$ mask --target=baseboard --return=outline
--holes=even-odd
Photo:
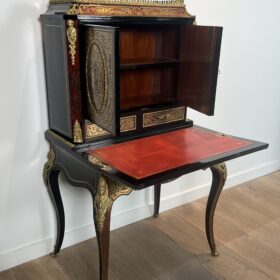
[[[44,239],[43,239],[12,250],[0,253],[0,271],[2,271],[16,266],[38,258],[44,256],[48,255],[52,252],[55,242],[54,237],[49,237]],[[144,204],[137,207],[123,211],[112,214],[111,229],[113,230],[138,221],[146,218],[152,215],[151,209],[148,205]],[[66,231],[63,243],[62,249],[79,243],[89,239],[95,237],[95,232],[94,225],[95,224],[91,223],[86,225]]]
[[[0,271],[5,270],[48,254],[51,252],[54,244],[54,237],[49,237],[6,252],[0,252]],[[165,211],[200,198],[208,195],[209,189],[209,184],[197,186],[184,192],[174,194],[174,195],[163,198],[161,202],[161,212]],[[152,202],[147,203],[137,207],[113,214],[112,221],[112,230],[116,229],[146,218],[152,215]],[[280,160],[278,161],[270,162],[239,173],[234,174],[228,177],[226,188],[231,187],[273,172],[280,169]],[[93,224],[89,224],[67,231],[65,234],[65,239],[63,244],[63,248],[70,246],[91,238],[95,236]]]

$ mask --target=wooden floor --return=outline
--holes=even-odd
[[[274,173],[223,192],[216,211],[215,222],[215,231],[220,257],[216,258],[209,256],[209,250],[204,231],[204,214],[206,199],[202,199],[161,214],[159,218],[150,218],[111,232],[110,280],[212,280],[216,279],[239,280],[267,280],[280,279],[280,171]],[[47,256],[28,263],[0,273],[0,280],[31,280],[35,279],[68,280],[98,279],[98,257],[96,240],[93,239],[63,250],[58,258],[54,259]]]

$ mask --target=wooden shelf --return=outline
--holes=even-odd
[[[176,98],[171,96],[164,96],[157,94],[153,94],[155,95],[139,96],[122,98],[121,96],[120,100],[120,104],[121,110],[135,109],[140,107],[144,108],[143,107],[147,106],[147,107],[155,105],[171,103],[176,101]]]
[[[169,58],[146,58],[141,59],[130,59],[122,60],[120,66],[120,70],[129,70],[140,69],[148,67],[155,67],[164,66],[177,65],[179,61],[180,60]]]

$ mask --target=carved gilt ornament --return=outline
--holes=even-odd
[[[56,156],[55,153],[54,148],[51,146],[50,150],[48,154],[48,160],[44,167],[43,174],[44,181],[46,185],[47,187],[48,185],[48,177],[49,173],[53,166],[55,161]]]
[[[106,219],[106,215],[111,209],[114,201],[119,197],[123,195],[129,195],[132,191],[132,189],[121,183],[117,181],[101,176],[99,180],[97,192],[94,202],[95,217],[97,228],[100,233],[103,231],[105,219]]]
[[[98,137],[109,135],[110,135],[110,133],[106,131],[97,125],[92,123],[86,125],[86,138],[89,139],[93,138]]]
[[[72,65],[74,66],[75,64],[77,49],[76,51],[77,35],[77,31],[74,25],[74,21],[72,20],[68,20],[67,23],[68,26],[67,31],[67,36],[69,44],[69,52],[71,56]]]
[[[83,143],[83,138],[81,126],[79,121],[77,120],[76,119],[74,126],[73,132],[74,138],[74,142],[77,143]]]

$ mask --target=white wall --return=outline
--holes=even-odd
[[[2,270],[49,253],[54,245],[55,219],[51,203],[42,179],[42,171],[46,158],[48,146],[44,138],[44,132],[47,128],[47,118],[42,47],[42,40],[38,16],[46,10],[47,0],[11,0],[2,2],[2,15],[0,21],[0,66],[1,91],[0,116],[1,139],[0,150],[1,159],[0,164],[0,270]],[[280,4],[278,0],[260,1],[188,0],[187,5],[190,12],[198,15],[197,20],[198,24],[224,26],[224,31],[215,117],[206,117],[191,110],[188,115],[198,124],[231,134],[263,141],[270,143],[270,149],[228,163],[230,177],[226,186],[231,186],[276,170],[280,168],[280,80],[279,75],[280,57],[279,16]],[[62,190],[66,214],[66,235],[64,247],[94,236],[92,221],[92,206],[89,194],[84,190],[71,188],[61,179]],[[164,187],[163,194],[162,211],[207,194],[209,187],[210,171],[188,175]],[[150,190],[145,190],[120,199],[114,206],[112,227],[116,228],[146,217],[152,214],[151,208],[152,194]]]

